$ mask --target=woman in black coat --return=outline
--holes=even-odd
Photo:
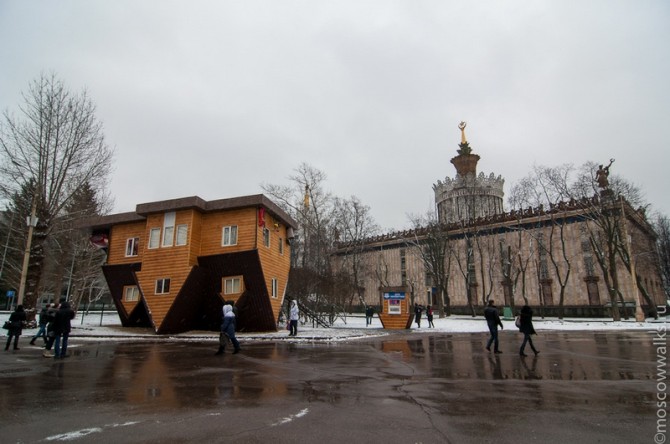
[[[524,352],[526,344],[529,344],[533,352],[537,355],[539,351],[535,349],[534,345],[530,336],[536,333],[533,326],[532,317],[533,313],[531,309],[528,305],[524,305],[520,312],[520,318],[519,331],[524,334],[524,338],[520,348],[520,356],[527,356]]]
[[[9,349],[13,336],[14,342],[13,350],[19,350],[18,343],[19,337],[22,333],[22,329],[24,324],[26,320],[26,314],[24,310],[22,305],[18,305],[15,310],[15,311],[11,313],[9,320],[10,324],[10,328],[8,330],[8,338],[6,343],[5,352]]]

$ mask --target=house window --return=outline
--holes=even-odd
[[[271,296],[274,298],[277,298],[278,296],[278,282],[276,278],[272,278]]]
[[[160,233],[161,229],[159,228],[152,228],[150,231],[148,248],[153,249],[158,248],[159,246]]]
[[[264,228],[263,231],[263,242],[266,247],[270,247],[270,230],[266,228]]]
[[[165,294],[169,293],[170,287],[170,279],[168,278],[164,278],[156,280],[155,294]]]
[[[242,283],[242,277],[230,277],[228,278],[224,278],[223,282],[224,294],[228,295],[231,294],[238,294],[243,292]]]
[[[126,302],[138,301],[139,299],[139,290],[137,286],[128,286],[124,287],[124,298]]]
[[[280,236],[279,241],[279,245],[278,247],[280,256],[281,255],[285,254],[284,253],[283,239]]]
[[[187,244],[188,225],[184,224],[181,224],[176,226],[176,245],[178,246],[182,246]]]
[[[165,247],[172,246],[174,241],[174,233],[175,219],[176,215],[175,212],[169,212],[164,215],[163,240],[162,245]]]
[[[134,237],[136,238],[131,238],[127,239],[126,250],[125,256],[127,257],[134,256],[138,256],[139,242],[139,237]]]
[[[237,231],[238,227],[236,225],[232,226],[227,226],[223,227],[222,246],[231,246],[237,244]]]

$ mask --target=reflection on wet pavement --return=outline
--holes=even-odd
[[[431,416],[448,417],[453,430],[476,437],[490,416],[493,425],[514,417],[520,411],[528,414],[565,412],[579,416],[608,411],[615,405],[621,418],[649,413],[654,387],[656,350],[647,332],[553,332],[540,334],[535,342],[541,355],[522,358],[518,355],[519,335],[503,336],[501,343],[503,354],[496,355],[485,351],[486,334],[420,334],[404,332],[381,338],[333,344],[258,343],[244,344],[242,354],[215,356],[212,343],[155,342],[73,343],[70,359],[55,361],[27,354],[0,368],[0,415],[18,411],[39,411],[45,405],[59,405],[64,395],[74,408],[122,412],[127,415],[162,414],[193,409],[221,412],[296,404],[293,413],[303,411],[305,405],[341,406],[364,415],[379,413],[402,415],[404,410],[418,408]]]

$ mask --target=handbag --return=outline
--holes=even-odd
[[[10,330],[8,329],[12,328],[12,323],[9,321],[5,321],[2,328],[5,329]]]

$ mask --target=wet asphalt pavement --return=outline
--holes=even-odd
[[[381,338],[356,340],[342,343],[292,343],[287,341],[243,342],[241,354],[214,356],[216,344],[210,341],[195,342],[105,341],[72,338],[67,359],[57,360],[41,357],[41,349],[29,346],[24,335],[20,351],[0,352],[0,442],[5,443],[71,442],[140,443],[231,442],[240,443],[579,443],[649,443],[656,442],[657,348],[653,342],[654,332],[542,332],[535,340],[540,356],[521,358],[518,354],[519,336],[503,336],[500,356],[485,351],[486,334],[435,334],[402,332]]]

